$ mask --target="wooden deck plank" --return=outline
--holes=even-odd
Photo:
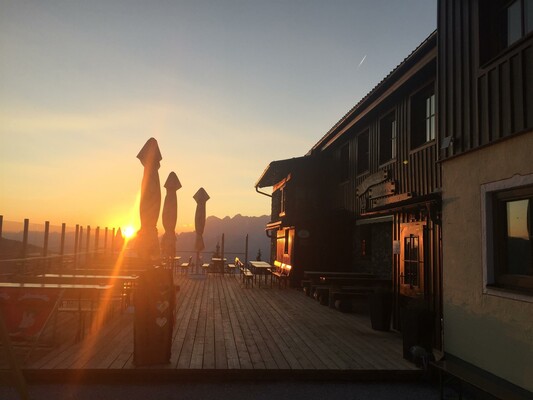
[[[231,323],[231,319],[230,315],[234,313],[228,310],[228,304],[231,300],[230,292],[224,290],[227,285],[220,284],[218,288],[219,292],[223,294],[220,303],[220,318],[221,330],[223,337],[227,369],[240,369],[239,355],[235,341],[235,336],[241,332],[234,331]]]
[[[320,314],[314,315],[310,318],[303,319],[302,309],[300,310],[299,298],[293,296],[295,293],[280,293],[279,289],[273,289],[271,293],[262,299],[263,301],[271,306],[286,334],[298,340],[299,346],[312,357],[325,363],[328,369],[346,369],[349,365],[334,354],[334,349],[327,345],[330,340],[328,336],[321,333],[324,328],[319,318]],[[287,294],[291,299],[287,302]],[[312,328],[315,324],[315,329]]]
[[[255,313],[257,318],[264,323],[264,331],[268,332],[268,336],[264,341],[272,352],[279,351],[292,369],[306,369],[312,367],[310,361],[296,345],[294,338],[291,332],[283,331],[272,317],[271,308],[265,303],[257,301],[259,291],[268,289],[257,288],[253,296],[250,296],[249,302],[250,308],[249,312],[253,314]]]
[[[187,370],[191,369],[294,370],[416,370],[415,366],[402,358],[402,341],[398,332],[378,332],[371,329],[368,316],[341,313],[333,309],[319,305],[301,292],[291,289],[280,289],[267,286],[245,288],[239,278],[231,275],[210,274],[199,278],[181,274],[174,278],[180,289],[177,295],[171,361],[169,365],[154,366],[149,368]],[[47,354],[29,362],[26,368],[39,370],[68,369],[133,369],[133,315],[125,313],[108,320],[94,335],[89,335],[80,343],[73,343],[74,331],[60,332],[60,339],[73,338],[60,344]],[[70,324],[72,330],[77,324]]]
[[[248,369],[252,368],[252,361],[245,343],[243,330],[239,323],[237,316],[236,301],[235,299],[237,295],[231,285],[220,285],[221,291],[224,295],[224,300],[221,304],[221,312],[224,323],[224,337],[225,345],[228,350],[227,354],[229,367],[234,366],[235,368]]]
[[[263,321],[246,295],[250,292],[243,290],[243,296],[234,296],[234,301],[239,302],[240,307],[247,311],[242,315],[247,317],[249,321],[248,323],[254,327],[252,331],[252,337],[264,363],[264,367],[268,369],[276,369],[278,365],[271,351],[271,337],[265,321]]]
[[[214,336],[212,340],[214,345],[214,367],[218,369],[227,369],[229,366],[229,361],[228,351],[231,351],[231,348],[226,348],[226,339],[224,333],[224,323],[222,317],[222,313],[221,309],[223,304],[225,304],[225,295],[219,282],[215,282],[218,284],[213,285],[213,328],[211,331]],[[232,356],[235,360],[235,351]]]
[[[193,347],[195,342],[195,338],[199,317],[201,299],[204,294],[206,285],[200,285],[200,281],[193,281],[193,287],[197,288],[195,296],[193,298],[194,300],[191,304],[191,313],[189,317],[186,321],[187,325],[180,354],[178,359],[177,366],[178,369],[190,369],[191,361],[193,354]]]
[[[282,316],[286,314],[278,308],[278,304],[269,302],[273,294],[265,291],[260,299],[259,305],[263,304],[264,312],[270,314],[271,322],[275,332],[273,338],[276,343],[284,341],[287,348],[292,349],[298,349],[298,354],[303,354],[308,360],[305,364],[304,368],[317,368],[315,369],[337,368],[337,365],[330,359],[329,354],[318,352],[316,346],[310,346],[305,336],[301,334],[302,327],[297,324],[293,321],[289,321]]]

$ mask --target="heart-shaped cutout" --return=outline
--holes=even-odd
[[[160,317],[156,318],[156,324],[161,328],[166,325],[167,321],[167,318],[163,317]]]
[[[163,313],[169,306],[169,302],[167,301],[162,301],[164,302],[158,301],[156,307],[160,313]]]

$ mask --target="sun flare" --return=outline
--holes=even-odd
[[[128,226],[123,229],[123,233],[124,237],[128,239],[134,236],[135,232],[135,231],[134,227],[130,226]]]

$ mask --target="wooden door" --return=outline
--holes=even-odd
[[[424,299],[425,281],[426,273],[425,269],[427,264],[424,248],[426,232],[425,231],[425,223],[421,222],[414,222],[401,224],[400,231],[400,248],[399,289],[400,295],[412,298]]]

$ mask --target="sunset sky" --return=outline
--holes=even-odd
[[[163,158],[159,172],[162,185],[171,171],[175,171],[183,186],[178,192],[178,231],[194,230],[195,192],[203,186],[210,195],[206,215],[226,216],[270,214],[270,199],[255,192],[254,184],[270,161],[304,155],[352,106],[377,84],[436,28],[436,0],[236,0],[144,1],[92,0],[88,1],[0,0],[0,215],[9,221],[43,222],[107,226],[138,226],[138,199],[143,169],[136,155],[150,136],[157,139]]]

